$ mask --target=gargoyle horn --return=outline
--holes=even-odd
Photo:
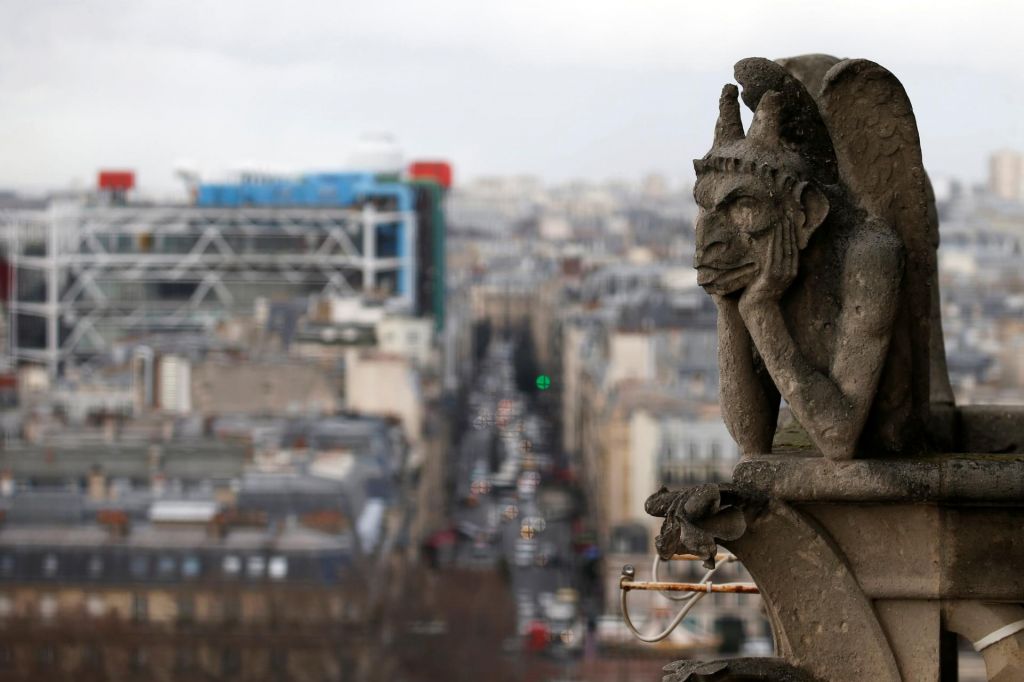
[[[740,112],[738,98],[739,91],[735,84],[726,84],[722,90],[719,102],[719,116],[715,128],[714,147],[719,148],[744,138],[744,132]]]
[[[752,143],[769,147],[777,147],[780,143],[781,133],[782,97],[780,93],[772,91],[764,94],[761,98],[754,115],[748,134],[748,140]]]

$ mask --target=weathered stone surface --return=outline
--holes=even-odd
[[[694,661],[676,661],[663,668],[668,674],[663,677],[664,682],[821,682],[809,674],[794,667],[782,659],[772,658],[738,658],[721,661],[704,662]]]
[[[765,508],[755,508],[748,523],[748,531],[738,540],[721,543],[741,560],[757,584],[771,621],[778,654],[797,667],[830,682],[858,682],[862,681],[897,682],[901,680],[893,653],[870,600],[863,592],[842,551],[810,518],[784,503],[772,500]]]
[[[747,530],[744,514],[737,505],[738,498],[728,486],[724,487],[714,484],[702,484],[684,490],[671,492],[664,487],[649,497],[645,504],[646,513],[665,520],[655,543],[657,551],[662,560],[669,561],[673,555],[689,553],[701,557],[706,568],[714,568],[718,542],[737,539]]]
[[[719,541],[742,561],[758,585],[775,635],[778,654],[792,665],[825,680],[938,680],[940,676],[939,633],[954,626],[942,621],[940,613],[959,613],[958,623],[973,623],[964,614],[977,614],[984,603],[1024,601],[1024,460],[1022,455],[947,455],[913,459],[833,461],[805,452],[801,455],[768,455],[745,459],[734,471],[734,484],[723,485],[718,495],[660,491],[651,509],[665,513],[673,509],[697,525],[721,512],[723,499],[746,515],[746,530],[739,538]],[[992,647],[986,658],[992,679],[1015,679],[1024,634]],[[972,625],[969,632],[991,632],[1011,621],[1005,609],[986,606],[982,625]],[[690,499],[718,502],[685,505]]]
[[[919,600],[881,600],[875,602],[875,609],[896,658],[902,680],[940,680],[940,654],[939,649],[941,626],[939,603]]]
[[[734,552],[757,582],[775,638],[777,659],[675,663],[664,680],[793,680],[938,682],[950,674],[951,632],[959,633],[982,650],[990,680],[1024,680],[1024,408],[953,405],[942,347],[935,262],[938,236],[934,197],[922,166],[916,124],[906,93],[893,75],[873,62],[810,55],[777,62],[750,58],[735,65],[743,100],[755,113],[750,129],[743,131],[736,86],[723,88],[713,146],[696,168],[698,280],[717,303],[723,416],[744,454],[731,483],[655,493],[648,502],[648,512],[666,518],[657,545],[662,556],[685,552],[713,558],[716,543]],[[782,397],[794,417],[776,427]]]
[[[1024,602],[1024,508],[965,506],[944,509],[941,518],[943,527],[939,541],[942,560],[941,593],[944,598],[1011,601]]]
[[[956,452],[981,453],[1024,453],[1024,406],[971,405],[956,408],[955,431],[955,448]]]
[[[1024,600],[1024,535],[1021,531],[1024,509],[976,505],[954,506],[950,504],[867,504],[834,502],[795,505],[823,528],[843,552],[863,591],[871,599],[899,599],[942,600],[955,599]]]
[[[865,503],[888,502],[972,502],[1005,505],[1024,506],[1024,455],[936,455],[922,458],[891,460],[857,460],[849,462],[833,462],[815,454],[797,453],[746,458],[735,467],[733,477],[735,488],[749,495],[766,495],[791,502],[854,502]]]
[[[941,596],[944,554],[942,526],[942,512],[938,505],[914,504],[880,505],[821,503],[795,506],[822,527],[843,553],[865,595],[872,600],[937,599]],[[933,645],[938,646],[937,637]]]
[[[699,205],[695,262],[699,283],[713,296],[719,309],[719,350],[723,411],[727,426],[745,454],[770,453],[781,394],[816,447],[833,460],[922,450],[929,403],[931,287],[935,279],[934,211],[922,165],[916,124],[910,104],[898,80],[880,66],[864,60],[841,60],[820,74],[832,58],[818,54],[809,60],[784,60],[817,90],[812,93],[782,65],[763,59],[746,59],[736,64],[736,78],[743,86],[743,101],[756,113],[748,131],[742,129],[735,85],[723,88],[713,146],[704,158],[696,161],[695,197]]]

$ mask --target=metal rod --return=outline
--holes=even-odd
[[[619,587],[624,591],[638,590],[655,591],[709,592],[719,593],[759,594],[759,590],[754,583],[687,583],[665,582],[638,582],[622,580]]]
[[[641,641],[648,643],[654,643],[662,640],[669,636],[674,629],[681,623],[686,616],[698,603],[704,597],[708,594],[707,590],[696,592],[683,598],[684,605],[664,630],[651,636],[646,636],[639,632],[633,623],[628,610],[628,589],[620,589],[620,601],[624,622],[632,633]],[[635,575],[635,568],[631,565],[624,565],[620,582],[620,587],[626,583],[634,584],[632,580]],[[722,565],[719,565],[707,571],[700,584],[708,584],[711,578]],[[677,598],[662,594],[663,596],[679,602]],[[659,561],[656,556],[655,562]]]
[[[692,554],[674,554],[671,559],[673,561],[705,561],[704,557],[700,557]],[[715,562],[732,562],[738,560],[735,555],[731,554],[720,553],[715,555]]]

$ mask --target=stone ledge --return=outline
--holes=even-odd
[[[740,491],[771,496],[789,502],[912,503],[926,502],[1012,506],[1024,506],[1024,454],[999,455],[946,454],[910,459],[865,459],[845,461],[831,461],[818,454],[803,451],[757,456],[742,460],[734,469],[733,482]]]
[[[977,453],[1024,453],[1024,406],[988,405],[970,405],[954,407],[953,427],[955,440],[953,449],[958,452]]]

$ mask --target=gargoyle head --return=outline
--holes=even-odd
[[[748,59],[736,64],[736,79],[744,86],[743,99],[756,112],[749,130],[744,132],[740,116],[737,86],[729,84],[724,87],[719,102],[719,114],[713,146],[703,159],[693,161],[698,178],[693,192],[699,207],[696,229],[695,267],[698,271],[698,283],[711,294],[726,295],[742,290],[756,278],[771,243],[772,231],[787,220],[793,225],[799,246],[802,250],[829,213],[830,203],[824,188],[837,182],[836,159],[828,133],[813,100],[801,84],[779,65],[764,59]]]

